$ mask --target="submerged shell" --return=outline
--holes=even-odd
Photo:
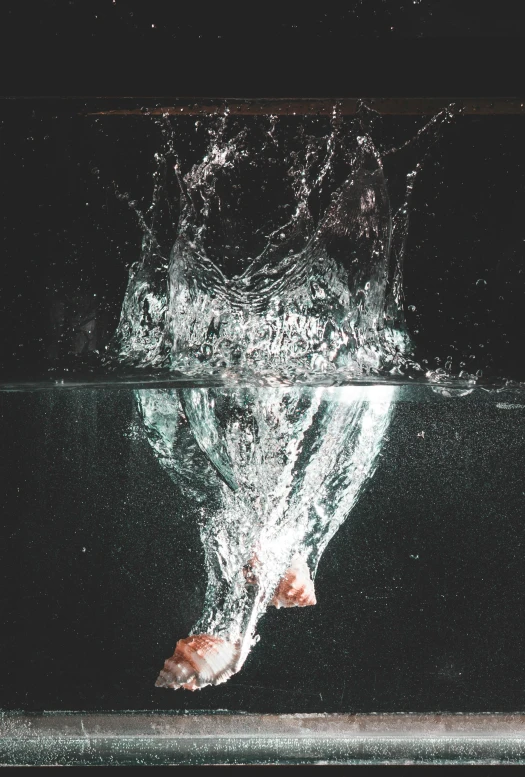
[[[239,646],[231,643],[221,638],[205,634],[189,636],[178,641],[173,656],[165,661],[164,668],[160,673],[155,685],[174,689],[183,688],[190,690],[197,690],[208,685],[217,685],[224,682],[237,671],[237,665],[239,657]]]
[[[288,569],[278,585],[271,602],[276,608],[297,606],[302,607],[316,605],[316,599],[314,585],[309,568],[304,559],[296,558]]]

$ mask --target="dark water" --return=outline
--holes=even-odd
[[[428,120],[422,117],[386,118],[373,149],[367,140],[362,158],[346,140],[368,138],[368,114],[354,120],[303,122],[314,139],[304,143],[302,119],[279,120],[284,158],[278,175],[268,173],[266,162],[275,164],[273,128],[263,152],[257,143],[245,159],[259,165],[260,181],[240,186],[226,164],[226,183],[220,188],[223,149],[242,154],[241,134],[224,147],[219,130],[231,131],[226,117],[209,136],[193,117],[167,123],[141,116],[123,124],[83,116],[55,115],[49,107],[39,113],[21,108],[5,119],[6,139],[13,150],[4,180],[4,246],[11,273],[5,278],[0,382],[26,390],[1,392],[0,693],[3,709],[240,710],[257,712],[418,711],[501,711],[523,709],[522,641],[524,455],[522,390],[484,391],[523,377],[523,117],[467,117],[448,123],[426,154],[424,167],[410,144]],[[345,223],[345,240],[359,247],[357,293],[370,291],[371,309],[353,320],[359,341],[373,329],[371,356],[382,356],[379,366],[361,358],[367,379],[430,384],[398,388],[389,427],[377,452],[377,470],[322,556],[315,581],[317,606],[268,611],[256,626],[259,639],[241,670],[225,684],[192,693],[153,687],[165,658],[198,621],[205,598],[207,568],[198,527],[205,511],[162,467],[146,434],[134,398],[136,376],[162,380],[178,363],[184,308],[176,294],[170,309],[165,299],[167,270],[173,288],[187,289],[200,275],[203,254],[183,247],[180,239],[196,230],[214,264],[230,283],[236,302],[250,261],[271,247],[283,277],[304,253],[312,276],[333,291],[349,257],[332,238]],[[259,241],[259,220],[269,234],[288,169],[299,188],[290,201],[308,204],[313,220],[304,230],[309,248],[281,257],[279,246],[235,244],[239,256],[223,252],[231,243],[220,209],[232,199],[233,235]],[[365,195],[380,172],[380,197],[351,198],[338,216],[323,222],[320,211],[329,207],[322,177],[296,176],[303,151],[314,151],[320,138],[345,150],[328,183],[339,192],[338,165],[349,160]],[[220,340],[215,310],[204,294],[201,313],[191,315],[203,330],[186,355],[208,365],[208,340],[217,363],[203,378],[220,380],[238,350]],[[174,178],[155,178],[180,146],[189,194],[204,183],[203,214],[190,214]],[[399,343],[384,339],[380,313],[391,312],[394,298],[393,332],[410,335],[419,372],[396,372]],[[368,242],[367,224],[392,224],[410,199],[412,220],[400,220],[401,247],[391,253],[388,240]],[[109,373],[103,360],[120,320],[137,326],[121,333],[121,356],[138,356]],[[477,388],[464,397],[433,392],[431,382],[453,380],[453,386]],[[297,289],[280,284],[285,305],[271,317],[275,322],[295,309]],[[306,313],[317,320],[333,309],[313,289]],[[338,260],[329,280],[312,262],[321,249]],[[296,386],[311,378],[307,362],[286,376]],[[270,216],[258,200],[260,183],[278,191],[267,198]],[[252,334],[241,355],[262,342],[255,315]],[[199,161],[209,148],[221,151],[210,169]],[[161,335],[171,350],[171,361],[156,357]],[[136,362],[165,370],[161,375],[132,371]],[[293,217],[291,237],[301,236],[301,219]],[[116,384],[86,388],[85,378]],[[199,376],[190,363],[185,388]],[[208,475],[194,467],[200,491]],[[314,336],[305,354],[309,359],[319,346]],[[315,155],[307,156],[306,171],[315,171]],[[291,353],[276,352],[288,369]],[[48,385],[47,391],[27,390],[31,384]],[[262,407],[271,389],[259,388]],[[419,174],[409,199],[410,175]]]
[[[525,402],[519,392],[488,393],[480,389],[463,398],[445,398],[426,388],[400,389],[375,476],[322,556],[316,580],[317,606],[278,611],[271,607],[258,626],[259,641],[240,672],[223,685],[194,692],[157,689],[153,686],[161,664],[197,619],[204,598],[205,570],[195,510],[160,466],[141,429],[131,389],[71,389],[0,394],[2,448],[0,583],[0,689],[3,709],[61,709],[242,710],[260,712],[413,711],[506,711],[522,709],[525,703],[524,628],[521,616],[525,594],[525,541],[523,473],[525,454],[523,427]]]

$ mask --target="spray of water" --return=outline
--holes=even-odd
[[[240,668],[255,640],[256,623],[267,607],[315,604],[314,580],[320,556],[374,471],[396,392],[394,385],[342,385],[357,378],[402,375],[410,363],[410,342],[404,326],[402,303],[402,265],[411,193],[419,166],[408,174],[402,206],[393,211],[380,153],[360,119],[346,125],[335,116],[328,132],[311,131],[305,126],[288,133],[271,117],[239,125],[225,117],[210,123],[202,156],[185,170],[172,125],[163,125],[165,148],[157,156],[153,203],[149,214],[141,215],[144,234],[141,259],[131,270],[115,344],[119,364],[195,380],[193,388],[146,389],[135,392],[146,434],[159,461],[189,500],[200,506],[202,541],[205,549],[208,583],[203,613],[187,639],[181,640],[158,679],[158,685],[193,689],[223,681]],[[166,176],[172,170],[180,193],[180,216],[169,256],[161,247],[155,220],[166,198]],[[440,125],[436,118],[416,138],[417,143]]]
[[[183,174],[172,127],[164,128],[164,149],[156,155],[154,196],[148,214],[137,211],[144,233],[141,260],[132,267],[115,344],[118,363],[196,379],[218,378],[227,383],[260,381],[308,382],[324,376],[325,382],[346,382],[364,375],[386,376],[411,353],[402,310],[402,266],[412,190],[420,164],[408,173],[402,206],[392,210],[381,154],[360,121],[332,124],[329,133],[308,133],[305,128],[280,130],[277,120],[260,119],[240,128],[224,117],[208,126],[208,141],[201,158]],[[166,205],[169,177],[177,179],[180,193],[180,211],[169,256],[158,240],[160,212]],[[438,116],[416,138],[439,130]]]

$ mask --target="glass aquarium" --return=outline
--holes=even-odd
[[[524,107],[519,100],[413,100],[131,100],[4,101],[3,138],[9,147],[3,179],[4,251],[10,274],[4,278],[0,402],[2,433],[1,523],[0,762],[9,764],[522,762],[524,758],[525,632],[520,616],[525,598],[524,552],[525,378],[522,354],[525,233],[521,216],[525,198]]]

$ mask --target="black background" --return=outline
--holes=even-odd
[[[115,193],[115,186],[145,211],[152,199],[153,154],[161,148],[160,131],[152,116],[94,118],[80,114],[87,101],[67,101],[65,105],[19,101],[3,105],[2,242],[5,273],[2,280],[2,380],[35,380],[45,375],[68,378],[68,371],[96,365],[96,350],[102,352],[117,324],[130,265],[139,258],[142,233],[135,213]],[[453,373],[482,371],[485,378],[525,379],[522,345],[525,334],[523,314],[525,230],[522,223],[525,203],[525,116],[457,116],[433,146],[415,186],[404,273],[407,323],[417,346],[417,357],[434,369],[451,360]],[[384,116],[378,140],[400,142],[412,136],[425,118]],[[393,165],[387,157],[386,171],[392,193],[399,199],[404,176],[418,158],[403,153]],[[172,220],[166,231],[163,248],[167,256],[176,233],[177,199]],[[96,322],[90,342],[79,333],[79,327],[88,320]],[[184,134],[194,120],[184,119],[172,124]],[[282,119],[294,133],[297,122]]]
[[[96,319],[96,336],[89,348],[100,350],[107,343],[116,324],[130,264],[138,258],[141,236],[134,214],[113,196],[112,181],[143,204],[151,193],[152,156],[160,142],[151,118],[112,117],[97,122],[81,113],[100,103],[94,97],[117,97],[156,98],[162,105],[177,97],[412,96],[466,97],[517,96],[523,94],[519,3],[503,2],[489,8],[474,2],[354,2],[344,8],[315,10],[303,5],[256,5],[236,11],[217,3],[205,6],[122,0],[88,3],[64,0],[53,2],[6,3],[2,11],[2,95],[0,110],[2,253],[2,379],[29,380],[70,370],[94,358],[75,329],[88,318]],[[524,119],[519,116],[466,116],[446,129],[416,186],[405,273],[406,301],[417,309],[406,314],[421,358],[435,368],[452,357],[453,370],[483,371],[485,377],[525,378],[521,355],[524,332],[522,305]],[[385,132],[406,139],[420,122],[384,117]]]
[[[94,0],[88,3],[77,0],[32,0],[23,4],[8,2],[3,5],[2,43],[4,94],[130,95],[273,96],[332,96],[389,93],[397,95],[511,95],[521,90],[520,43],[524,31],[520,0],[503,0],[496,4],[483,4],[473,0],[410,0],[393,3],[388,0],[357,0],[318,7],[298,2],[253,4],[194,3],[176,4],[162,0]]]

